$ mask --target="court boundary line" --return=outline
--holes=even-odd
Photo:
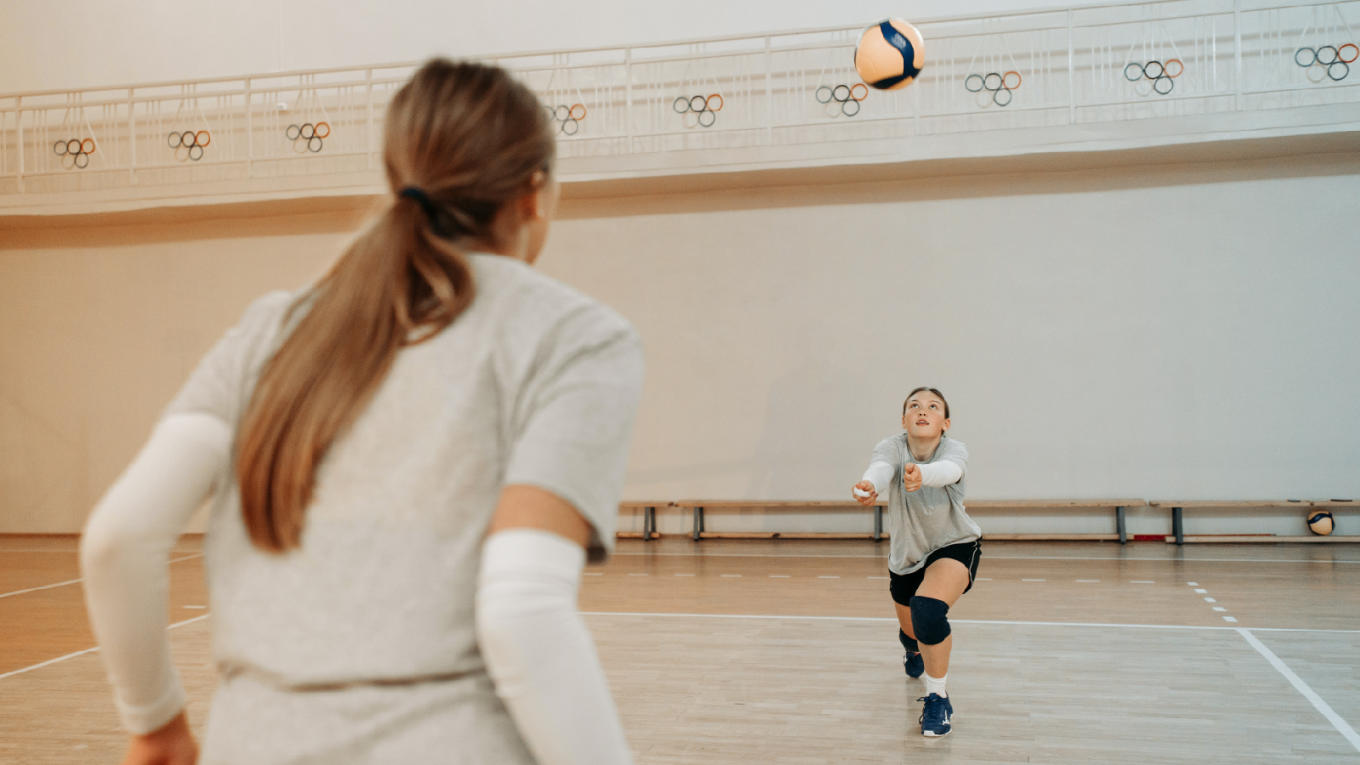
[[[1360,753],[1360,737],[1352,727],[1332,709],[1330,705],[1323,699],[1279,657],[1252,634],[1249,628],[1234,628],[1237,632],[1283,676],[1306,699],[1314,706],[1353,747],[1356,751]]]
[[[1221,558],[1177,557],[1110,557],[1088,556],[1035,556],[988,554],[988,560],[1091,561],[1112,561],[1187,562],[1335,564],[1360,565],[1360,559],[1341,559],[1327,560],[1305,559]],[[697,552],[631,551],[614,550],[610,556],[707,557],[801,558],[856,559],[884,559],[888,558],[886,549],[880,554],[865,555],[800,553],[782,554],[761,553]],[[0,548],[0,552],[70,554],[78,550],[27,550]],[[1013,544],[1003,540],[995,544]],[[1291,544],[1286,541],[1278,544]]]
[[[1251,559],[1247,558],[1133,557],[1063,556],[1029,556],[988,554],[989,560],[1098,561],[1199,562],[1332,564],[1342,564],[1355,565],[1360,564],[1360,559],[1315,560],[1311,559]],[[886,549],[883,554],[868,555],[796,553],[788,554],[703,552],[622,551],[616,550],[610,556],[704,557],[807,558],[887,560]],[[0,553],[25,553],[72,554],[77,550],[27,550],[0,548]],[[1011,544],[1003,541],[996,544]]]
[[[16,670],[0,674],[0,680],[32,671],[70,659],[99,651],[99,646],[96,646],[67,654]],[[196,617],[170,624],[166,627],[166,631],[171,630],[209,618],[210,613],[206,613]]]
[[[0,599],[13,596],[71,585],[79,583],[83,581],[83,577],[61,582],[4,593],[0,593]],[[202,557],[204,553],[198,553],[168,560],[167,565],[172,564],[186,560]]]
[[[4,546],[0,546],[0,553],[31,554],[65,554],[69,555],[78,553],[80,535],[63,535],[68,536],[73,543],[68,549],[58,549],[45,547],[37,549],[26,549]],[[0,533],[0,540],[7,536],[15,536]],[[181,547],[180,543],[177,542],[175,547]],[[173,548],[171,552],[177,552]]]
[[[1012,626],[1071,627],[1122,629],[1146,629],[1233,632],[1245,629],[1261,632],[1283,632],[1349,634],[1360,634],[1360,629],[1294,628],[1244,628],[1231,626],[1117,623],[1069,622],[1006,620],[951,619],[952,624],[970,624]],[[867,617],[849,616],[750,614],[709,614],[689,612],[636,612],[580,611],[582,616],[664,617],[687,618],[774,620],[793,620],[897,623],[896,617]]]
[[[1266,563],[1332,564],[1360,564],[1360,560],[1254,559],[1229,558],[1143,557],[1050,556],[1023,556],[988,554],[987,560],[1087,561],[1105,561],[1118,562],[1139,561],[1143,562]],[[610,555],[631,557],[644,556],[666,557],[757,558],[816,558],[872,560],[887,560],[886,551],[880,555],[808,554],[732,553],[698,552],[616,551]]]

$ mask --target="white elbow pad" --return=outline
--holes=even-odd
[[[863,475],[861,480],[873,483],[878,494],[884,494],[892,481],[895,469],[889,462],[873,462]]]
[[[942,461],[923,464],[919,466],[922,478],[922,485],[932,487],[943,487],[957,482],[962,476],[962,469],[957,463],[950,460],[940,460]]]
[[[497,532],[487,539],[483,551],[476,604],[477,631],[480,647],[495,687],[536,759],[544,765],[575,763],[631,763],[631,757],[611,695],[590,636],[576,607],[577,591],[585,558],[584,548],[548,531],[519,528]]]

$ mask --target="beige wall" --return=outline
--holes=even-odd
[[[0,370],[0,532],[69,532],[79,529],[88,510],[140,446],[160,410],[201,356],[257,294],[270,289],[296,287],[319,274],[348,237],[344,227],[354,216],[302,213],[280,219],[206,220],[179,215],[147,216],[133,226],[74,226],[63,218],[41,229],[0,230]]]
[[[956,433],[972,447],[971,492],[980,497],[1131,495],[1157,497],[1360,496],[1360,409],[1353,391],[1360,374],[1360,301],[1360,225],[1353,213],[1360,172],[1360,152],[1201,164],[1091,168],[1062,172],[905,178],[865,184],[801,185],[567,200],[541,268],[616,306],[640,328],[647,346],[648,377],[626,490],[630,496],[839,497],[858,475],[876,439],[893,432],[902,394],[915,383],[937,384],[952,398]],[[259,292],[302,284],[324,270],[359,222],[366,200],[318,200],[35,223],[0,219],[0,532],[71,532],[133,454],[162,407],[197,359]],[[772,522],[747,517],[746,529]]]

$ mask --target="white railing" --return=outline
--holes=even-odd
[[[1360,39],[1351,31],[1352,18],[1360,25],[1360,0],[1335,3],[1252,3],[1247,0],[1162,0],[1154,2],[920,21],[927,42],[925,74],[903,92],[876,92],[859,85],[850,60],[861,26],[665,44],[506,56],[494,60],[519,75],[557,116],[564,177],[602,177],[723,168],[761,154],[797,164],[797,156],[835,156],[839,147],[936,135],[980,134],[1360,103]],[[418,63],[399,64],[0,96],[0,209],[34,195],[167,188],[219,188],[222,184],[281,180],[298,187],[321,187],[377,177],[384,105]]]

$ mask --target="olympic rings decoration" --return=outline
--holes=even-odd
[[[819,104],[826,105],[828,118],[841,116],[854,117],[861,111],[861,102],[868,96],[868,86],[861,82],[852,85],[840,84],[833,86],[822,85],[815,89],[814,97]]]
[[[1150,60],[1146,62],[1130,62],[1124,67],[1123,75],[1126,80],[1136,84],[1144,79],[1152,82],[1151,90],[1160,95],[1168,95],[1174,88],[1174,80],[1184,73],[1185,65],[1178,57],[1164,60]],[[1146,91],[1139,95],[1147,95]]]
[[[285,130],[285,137],[292,142],[293,151],[299,154],[320,152],[324,147],[324,140],[331,135],[331,128],[328,122],[321,121],[316,123],[290,124]]]
[[[715,125],[717,112],[722,110],[725,105],[725,98],[719,93],[713,93],[706,96],[702,94],[689,97],[681,96],[676,97],[672,103],[673,111],[685,117],[685,128],[691,128],[697,126],[706,128]],[[695,115],[692,123],[688,115]]]
[[[1350,72],[1350,64],[1360,58],[1360,47],[1355,43],[1345,43],[1338,46],[1324,45],[1316,47],[1299,47],[1292,56],[1295,64],[1309,71],[1307,76],[1310,81],[1322,82],[1323,74],[1334,82],[1346,79]],[[1318,67],[1321,73],[1314,77],[1312,73],[1314,67]]]
[[[175,159],[180,162],[189,161],[197,162],[203,158],[205,149],[211,142],[211,133],[207,130],[186,130],[168,132],[167,141],[168,147],[173,150]]]
[[[73,138],[64,140],[59,139],[54,142],[53,147],[54,154],[61,158],[60,162],[64,169],[83,169],[89,166],[91,155],[97,150],[96,142],[91,138]]]
[[[1019,88],[1023,80],[1021,74],[1015,70],[1003,72],[973,73],[964,77],[964,86],[967,91],[975,94],[989,92],[991,101],[998,106],[1004,107],[1010,104],[1013,99],[1013,91]],[[986,106],[985,101],[980,105]]]
[[[582,103],[576,103],[571,105],[561,104],[555,106],[545,105],[549,120],[558,124],[558,130],[561,134],[569,136],[577,134],[580,128],[580,122],[584,120],[587,114],[587,108]]]

